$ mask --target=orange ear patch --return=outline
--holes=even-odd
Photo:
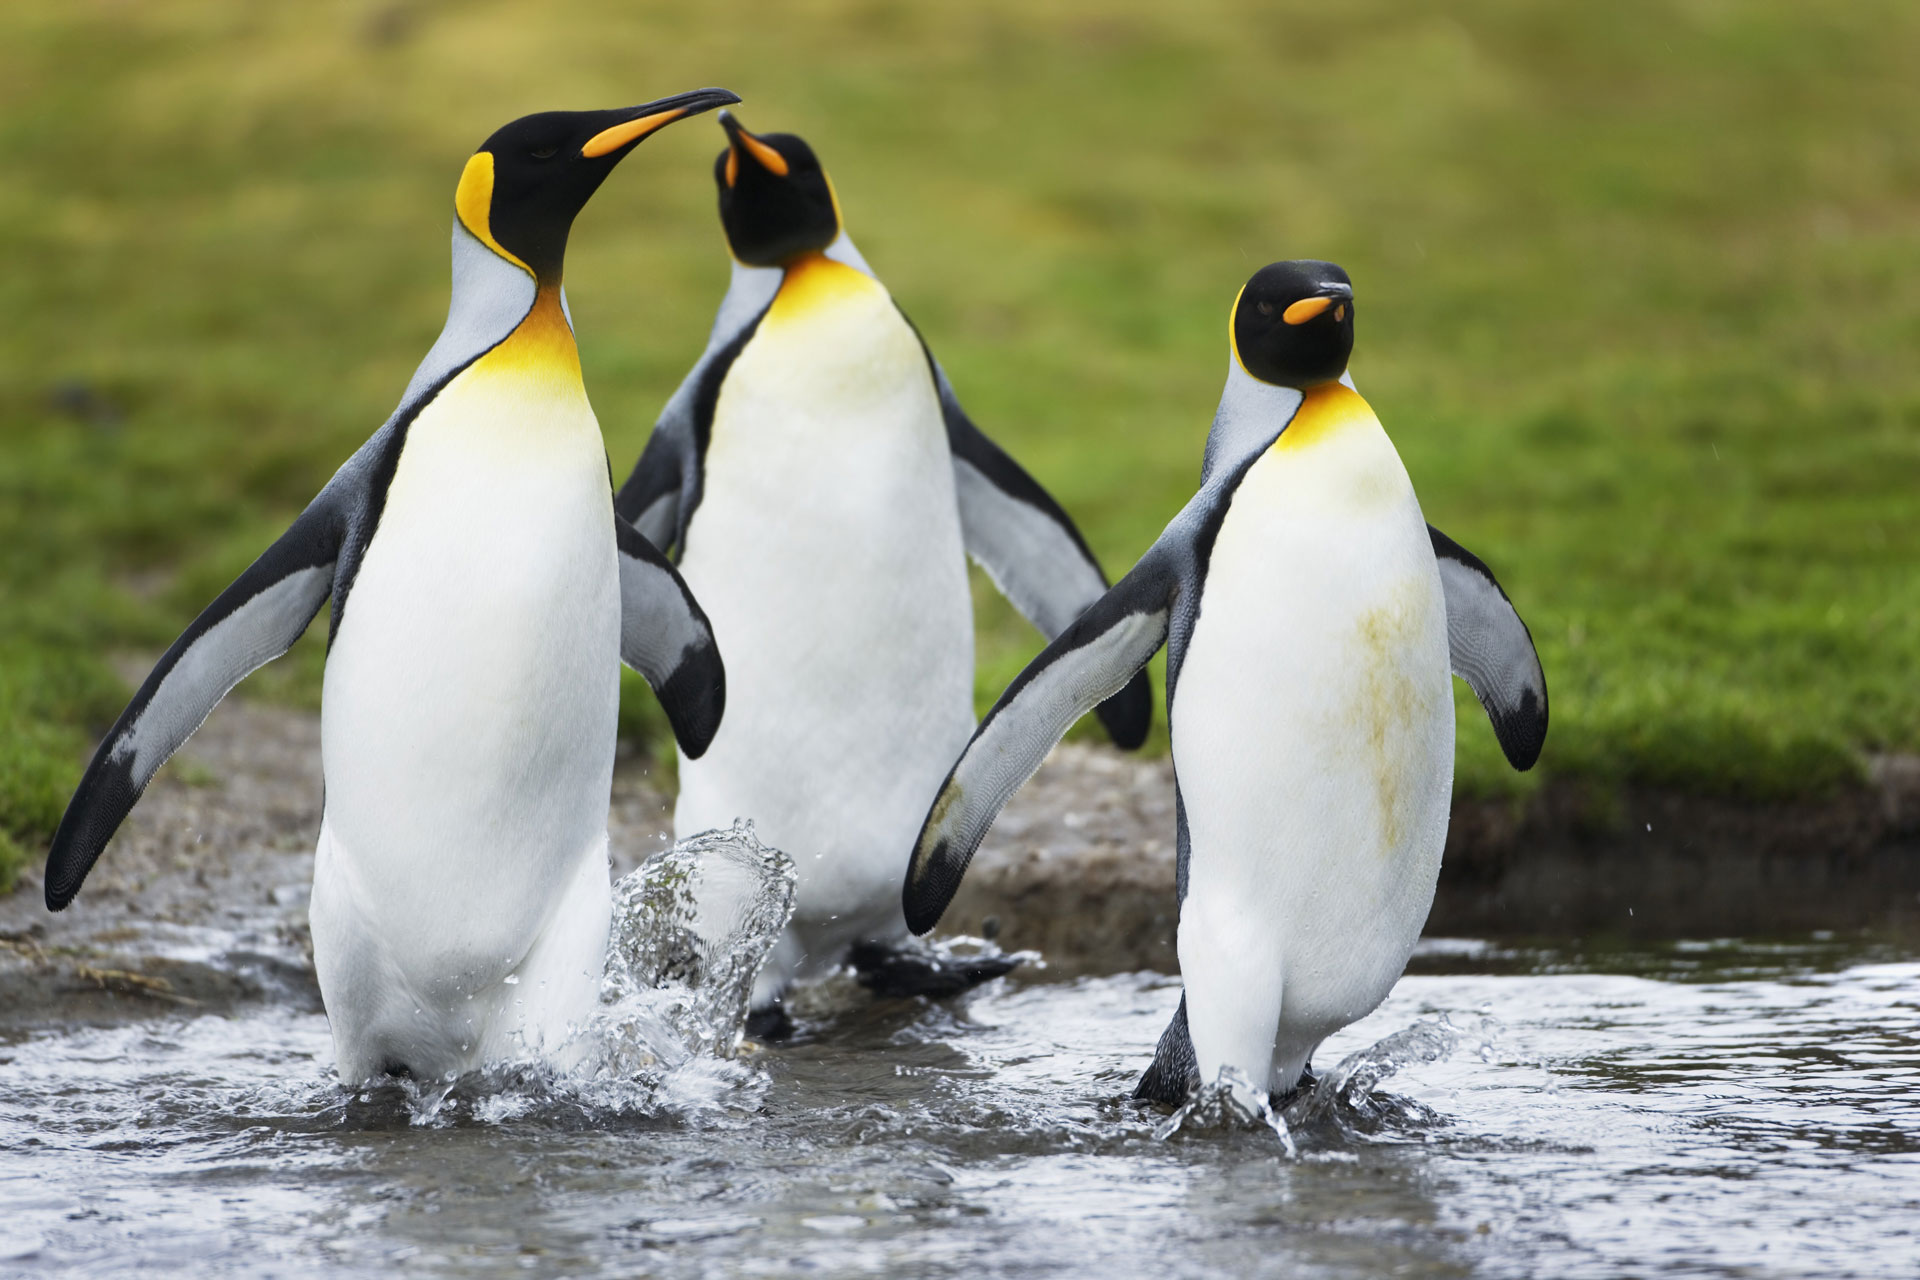
[[[494,157],[489,151],[479,151],[472,156],[465,167],[456,190],[456,216],[472,235],[505,260],[533,274],[528,265],[498,243],[490,230],[490,208],[494,182]]]

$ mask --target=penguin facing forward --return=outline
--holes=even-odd
[[[667,406],[615,505],[659,546],[676,548],[679,568],[726,638],[731,697],[728,723],[704,758],[681,764],[676,835],[752,818],[762,838],[792,853],[800,870],[794,920],[757,980],[753,1031],[777,1036],[786,1021],[775,1003],[792,980],[820,975],[851,959],[868,985],[885,994],[947,994],[1009,968],[1005,962],[956,967],[908,952],[898,890],[904,851],[947,767],[972,730],[973,644],[966,557],[970,553],[1030,621],[1052,638],[1105,592],[1108,581],[1068,515],[966,416],[939,364],[845,233],[834,189],[810,146],[791,134],[755,135],[722,111],[728,144],[714,162],[720,215],[733,260],[733,276],[704,352]],[[1144,740],[1152,710],[1145,673],[1118,684],[1098,710],[1114,742],[1131,749]]]
[[[98,749],[54,837],[45,881],[48,908],[63,909],[155,772],[241,677],[290,648],[330,595],[333,605],[321,717],[326,794],[310,914],[316,966],[343,1083],[354,1086],[382,1073],[441,1079],[494,1059],[533,1055],[564,1064],[569,1030],[595,1007],[611,917],[607,827],[621,660],[648,677],[689,755],[703,751],[723,716],[725,676],[707,619],[669,561],[614,514],[608,460],[584,387],[560,279],[572,220],[622,157],[662,125],[739,99],[710,88],[623,110],[533,114],[501,128],[469,159],[456,189],[449,318],[391,417],[342,467],[282,537],[210,605],[164,655]]]
[[[1312,1051],[1325,1037],[1374,1010],[1401,973],[1431,906],[1449,815],[1455,724],[1447,672],[1463,676],[1483,703],[1510,764],[1525,771],[1537,760],[1547,729],[1547,687],[1528,630],[1485,565],[1427,523],[1392,442],[1347,374],[1355,313],[1348,275],[1328,262],[1297,261],[1268,265],[1248,281],[1231,310],[1229,375],[1206,447],[1201,487],[1136,566],[1021,672],[981,725],[938,793],[914,849],[902,901],[911,928],[922,933],[937,923],[993,818],[1078,714],[1128,681],[1164,642],[1169,650],[1167,699],[1176,779],[1178,946],[1185,996],[1134,1096],[1175,1103],[1231,1066],[1279,1101],[1302,1083]]]

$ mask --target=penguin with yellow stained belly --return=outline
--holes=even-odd
[[[902,892],[905,915],[916,933],[937,923],[994,817],[1076,717],[1129,680],[1164,642],[1169,652],[1167,697],[1177,785],[1179,956],[1186,993],[1135,1096],[1174,1103],[1231,1067],[1278,1100],[1300,1085],[1316,1045],[1378,1006],[1402,971],[1431,905],[1448,819],[1455,740],[1449,664],[1480,697],[1510,763],[1524,771],[1536,761],[1548,728],[1546,684],[1527,629],[1484,564],[1427,524],[1394,446],[1345,372],[1353,341],[1354,299],[1346,272],[1328,262],[1298,261],[1268,265],[1246,284],[1231,313],[1228,381],[1207,442],[1201,488],[1134,568],[1035,659],[1009,687],[958,759],[925,820]]]
[[[354,1086],[384,1072],[440,1080],[490,1060],[535,1056],[563,1064],[577,1052],[569,1037],[596,1005],[611,915],[607,833],[620,661],[641,670],[658,694],[685,752],[698,756],[719,728],[725,697],[724,671],[706,617],[669,561],[614,513],[607,457],[584,387],[560,278],[573,219],[621,158],[659,126],[739,99],[710,88],[627,109],[530,115],[499,129],[466,164],[454,200],[452,296],[446,324],[389,420],[342,467],[282,537],[206,609],[164,655],[97,751],[55,835],[46,873],[47,906],[63,910],[155,772],[242,677],[289,648],[331,595],[333,606],[321,719],[326,792],[310,915],[315,962],[343,1082]]]
[[[762,838],[794,855],[799,870],[795,916],[756,984],[754,1032],[777,1035],[785,1020],[774,1004],[792,980],[823,974],[851,958],[866,984],[887,994],[947,994],[1007,968],[1003,962],[957,967],[908,951],[898,892],[904,851],[942,775],[972,729],[972,613],[964,559],[970,553],[1031,622],[1052,638],[1105,591],[1108,580],[1060,505],[968,419],[938,363],[845,233],[835,192],[810,146],[791,134],[754,135],[723,111],[729,147],[716,158],[715,179],[734,272],[705,351],[665,409],[616,506],[659,546],[677,548],[678,565],[726,640],[731,696],[728,723],[704,758],[681,764],[676,835],[753,819]],[[1112,738],[1126,748],[1144,741],[1152,706],[1144,672],[1098,708]]]

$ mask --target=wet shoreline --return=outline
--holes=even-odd
[[[46,913],[36,872],[0,903],[0,1026],[15,1030],[226,1008],[261,1000],[318,1010],[304,915],[322,796],[317,715],[230,700],[161,774],[68,912]],[[1877,761],[1872,786],[1809,805],[1749,805],[1638,789],[1600,798],[1576,784],[1551,783],[1524,802],[1458,800],[1428,936],[1602,936],[1626,939],[1782,935],[1820,931],[1920,935],[1920,759]],[[992,935],[1005,948],[1039,950],[1059,976],[1148,970],[1175,973],[1171,763],[1133,758],[1099,746],[1063,745],[1000,817],[948,913],[943,931]],[[645,762],[625,758],[617,765],[610,828],[616,876],[670,843],[670,803]]]

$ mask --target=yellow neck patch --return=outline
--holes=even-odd
[[[844,218],[836,190],[830,176],[823,171],[822,176],[828,190],[835,218],[837,231],[844,231]]]
[[[1236,321],[1240,302],[1246,288],[1244,284],[1237,293],[1228,315],[1227,333],[1229,344],[1235,363],[1246,373],[1245,367],[1240,355],[1237,344]]]
[[[1352,425],[1378,422],[1371,407],[1357,392],[1338,382],[1332,382],[1313,387],[1305,392],[1302,404],[1273,446],[1274,450],[1295,450],[1307,448]]]
[[[538,291],[533,308],[508,337],[473,364],[473,371],[484,376],[506,376],[550,383],[555,391],[584,390],[575,337],[560,305],[558,285],[543,285]]]
[[[490,229],[490,209],[494,183],[494,158],[490,152],[479,151],[470,158],[463,172],[456,190],[456,215],[469,232],[499,256],[533,275],[532,269],[498,243]]]
[[[865,273],[818,253],[801,254],[786,266],[784,280],[762,323],[776,325],[803,322],[820,310],[867,295],[878,293],[884,296],[884,288]]]

